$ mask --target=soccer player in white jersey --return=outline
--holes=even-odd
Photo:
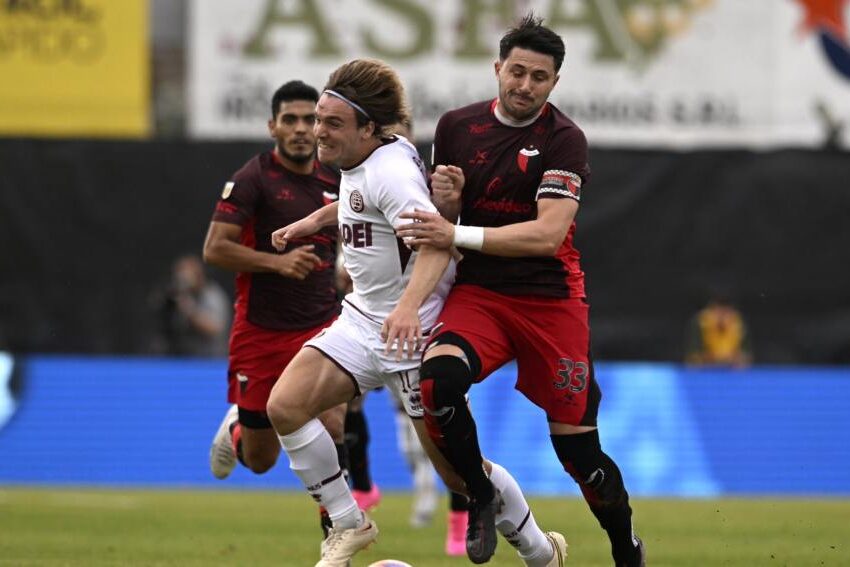
[[[408,117],[403,87],[395,71],[381,61],[363,59],[344,64],[332,73],[317,106],[315,127],[320,161],[341,167],[340,200],[315,212],[304,219],[272,233],[272,243],[277,249],[335,223],[339,226],[346,268],[353,282],[353,291],[344,299],[342,314],[332,325],[307,342],[284,371],[270,395],[267,412],[290,459],[290,465],[313,498],[328,511],[334,526],[322,546],[322,557],[316,567],[344,567],[355,554],[376,540],[377,526],[358,507],[340,471],[333,442],[317,417],[322,412],[376,387],[387,386],[399,397],[436,469],[453,491],[466,492],[462,480],[454,473],[425,430],[419,388],[419,346],[432,330],[454,277],[450,253],[426,245],[413,252],[394,236],[402,212],[417,210],[437,211],[430,201],[424,168],[414,147],[403,137],[387,136],[388,127]],[[484,463],[496,478],[505,509],[529,510],[513,478],[497,464]],[[560,564],[563,554],[541,533],[538,557]]]

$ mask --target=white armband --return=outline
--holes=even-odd
[[[483,247],[484,239],[484,227],[456,225],[454,229],[453,245],[458,248],[463,248],[480,251]]]

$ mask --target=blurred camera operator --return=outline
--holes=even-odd
[[[155,351],[168,355],[209,357],[226,355],[229,320],[229,301],[227,295],[219,285],[206,279],[203,264],[198,256],[186,255],[174,261],[171,280],[164,293],[156,301],[160,317],[160,335],[155,344]]]

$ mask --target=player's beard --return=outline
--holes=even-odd
[[[294,154],[289,152],[283,147],[279,145],[278,150],[282,157],[296,164],[302,164],[307,163],[313,160],[315,156],[315,149],[311,152],[307,154]]]
[[[511,118],[519,122],[527,120],[539,113],[543,105],[542,103],[538,104],[532,97],[523,97],[527,105],[524,107],[519,107],[514,104],[514,93],[508,92],[506,97],[502,103],[505,109]]]

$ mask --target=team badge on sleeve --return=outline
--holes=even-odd
[[[235,186],[235,182],[229,180],[224,186],[221,196],[222,199],[228,199],[232,192]]]
[[[580,191],[582,183],[581,177],[577,174],[566,170],[548,170],[543,173],[542,179],[537,192],[536,199],[539,199],[543,195],[571,198],[580,202]]]

